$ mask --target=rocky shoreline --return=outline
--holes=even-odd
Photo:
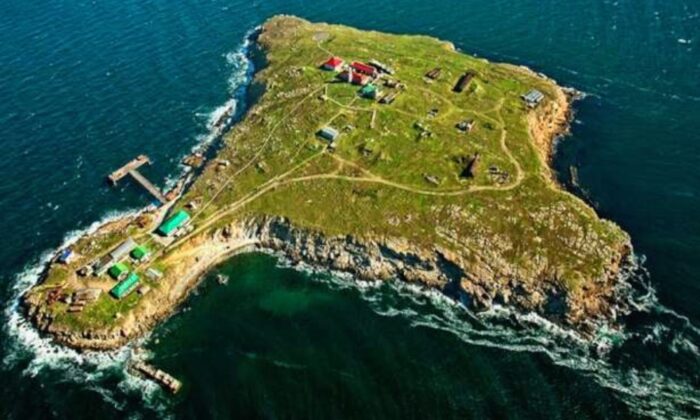
[[[593,334],[597,323],[614,323],[619,299],[616,291],[621,271],[632,251],[630,243],[624,243],[611,257],[604,276],[576,291],[568,291],[554,278],[544,278],[523,275],[501,261],[466,262],[463,257],[437,245],[429,249],[420,248],[401,238],[328,236],[320,232],[295,226],[293,221],[280,217],[269,216],[239,221],[212,232],[203,233],[191,238],[168,257],[178,267],[163,280],[163,286],[158,295],[140,308],[127,314],[108,330],[89,330],[75,331],[55,324],[39,300],[24,299],[25,314],[39,330],[50,335],[60,344],[83,350],[113,350],[149,333],[155,325],[173,314],[212,267],[236,254],[255,250],[275,252],[294,263],[303,263],[316,268],[347,273],[364,280],[394,280],[414,283],[441,291],[473,311],[486,310],[494,304],[505,305],[524,312],[533,312],[587,336]],[[556,139],[568,132],[572,115],[571,104],[576,96],[575,90],[567,90],[556,85],[556,99],[529,113],[528,120],[532,137],[543,161],[551,163]],[[524,67],[507,65],[512,69],[545,78]],[[544,176],[556,184],[549,164],[544,166],[550,171]]]
[[[198,261],[185,272],[179,281],[169,287],[168,298],[146,308],[109,331],[70,331],[54,327],[39,306],[27,302],[27,315],[38,329],[51,335],[56,342],[79,350],[113,350],[149,333],[153,327],[173,314],[207,273],[216,265],[237,254],[248,252],[271,252],[287,260],[293,265],[302,264],[323,270],[349,274],[361,280],[404,281],[441,291],[473,311],[487,310],[495,303],[526,312],[534,312],[560,325],[570,327],[586,336],[594,331],[596,322],[611,323],[615,318],[617,277],[628,254],[626,249],[620,255],[620,263],[612,266],[607,278],[597,290],[589,290],[584,294],[571,295],[554,281],[539,281],[535,283],[513,278],[505,285],[485,275],[494,268],[485,267],[467,272],[458,256],[437,246],[429,250],[418,248],[405,241],[394,239],[365,240],[348,236],[327,237],[321,233],[294,227],[289,220],[277,217],[270,217],[262,220],[253,220],[219,229],[196,247],[204,251]]]

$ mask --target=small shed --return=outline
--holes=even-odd
[[[472,119],[466,119],[461,121],[456,125],[456,126],[460,131],[468,133],[473,129],[474,125],[474,120]]]
[[[379,90],[376,85],[370,83],[366,85],[360,90],[360,93],[363,97],[372,99],[376,99],[379,93]]]
[[[72,250],[70,249],[65,249],[60,252],[58,256],[57,261],[62,264],[69,264],[70,262],[73,258],[74,254]]]
[[[336,140],[340,134],[337,129],[334,128],[329,126],[327,126],[318,131],[318,135],[322,138],[331,142]]]
[[[163,273],[156,269],[151,267],[146,271],[146,275],[149,279],[153,280],[157,280],[163,277]]]
[[[427,72],[425,76],[430,79],[435,80],[437,80],[440,76],[442,70],[440,67],[436,67]]]
[[[395,72],[395,70],[389,66],[377,60],[373,59],[369,61],[369,65],[370,65],[374,67],[380,72],[387,73],[385,74],[393,75]]]
[[[148,248],[142,245],[138,246],[132,250],[131,254],[132,258],[133,258],[138,261],[142,261],[148,258],[150,252]]]
[[[190,218],[189,214],[184,210],[180,210],[160,225],[158,232],[164,236],[169,236],[186,223]]]
[[[120,280],[124,278],[128,273],[128,268],[125,264],[121,263],[117,263],[115,264],[109,268],[108,272],[111,277],[116,280]]]
[[[110,292],[115,298],[120,299],[126,296],[130,293],[135,289],[139,282],[139,276],[135,273],[131,273],[127,278],[120,282],[114,287],[112,288]]]
[[[465,73],[461,75],[454,87],[452,91],[459,93],[464,91],[469,85],[469,84],[476,74],[472,71],[466,71]]]
[[[544,98],[544,94],[536,89],[532,89],[522,96],[522,98],[528,107],[533,108],[537,107],[541,103]]]

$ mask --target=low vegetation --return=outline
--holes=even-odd
[[[465,270],[478,269],[477,276],[489,276],[493,282],[507,282],[516,277],[526,282],[553,281],[573,294],[581,293],[605,278],[628,242],[627,235],[612,223],[600,219],[584,202],[559,188],[553,181],[546,159],[553,136],[565,128],[568,102],[557,84],[520,67],[492,63],[455,51],[450,44],[429,37],[396,35],[361,31],[341,26],[311,23],[291,17],[277,17],[266,23],[258,41],[265,52],[267,63],[254,80],[266,90],[242,122],[225,135],[223,148],[174,207],[179,209],[192,202],[199,204],[191,211],[194,230],[165,249],[151,238],[153,225],[138,229],[132,219],[127,226],[80,239],[75,251],[82,256],[68,266],[52,265],[45,281],[30,292],[29,300],[41,301],[47,289],[63,283],[67,288],[98,287],[107,290],[115,283],[107,278],[79,277],[73,272],[130,235],[156,251],[150,262],[136,268],[139,273],[154,265],[167,274],[160,283],[150,282],[155,292],[142,297],[134,293],[120,302],[105,294],[80,313],[68,313],[60,302],[43,309],[52,313],[52,329],[108,328],[122,321],[125,313],[163,298],[157,289],[167,290],[169,263],[185,247],[230,223],[270,216],[284,216],[295,226],[329,235],[350,235],[359,239],[400,238],[425,249],[442,248],[457,256]],[[377,60],[396,70],[375,82],[383,95],[396,93],[394,103],[386,104],[359,96],[360,87],[337,80],[337,72],[319,68],[332,55],[349,62]],[[544,93],[545,99],[536,110],[528,108],[520,97],[533,88]],[[463,93],[452,91],[457,79],[468,70],[476,75]],[[341,132],[333,147],[316,133],[327,125]],[[464,120],[474,121],[469,132],[456,128]],[[435,81],[425,75],[437,67],[441,73]],[[532,117],[541,122],[539,132],[533,127]],[[399,86],[387,87],[387,80],[394,80]],[[478,156],[470,172],[464,170]]]

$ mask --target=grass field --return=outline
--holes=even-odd
[[[403,238],[428,250],[437,245],[459,255],[466,267],[485,264],[493,269],[493,281],[505,282],[515,275],[524,281],[555,280],[573,292],[602,278],[618,249],[627,242],[627,235],[612,223],[599,219],[585,203],[554,185],[542,152],[535,144],[528,121],[529,112],[547,113],[561,95],[560,88],[550,81],[512,66],[492,63],[454,51],[449,44],[427,37],[383,34],[324,24],[313,24],[294,18],[275,18],[266,24],[259,41],[267,53],[267,65],[255,79],[267,89],[240,124],[229,133],[217,158],[232,162],[227,167],[212,161],[175,207],[180,208],[192,200],[202,203],[193,214],[194,231],[167,249],[170,254],[187,241],[228,223],[269,215],[288,217],[294,225],[332,235],[351,235],[361,238]],[[347,61],[379,60],[397,70],[392,77],[405,85],[391,105],[360,97],[358,86],[336,81],[336,72],[320,70],[320,65],[333,54]],[[78,314],[65,313],[65,305],[54,304],[55,322],[74,328],[110,326],[120,319],[117,315],[138,307],[143,299],[133,294],[120,303],[105,294],[91,307]],[[142,241],[149,241],[150,231],[132,226],[88,246],[92,238],[83,238],[76,246],[88,259],[100,255],[130,234]],[[35,293],[74,276],[68,267],[52,267],[46,282]],[[546,94],[538,111],[526,108],[520,96],[533,88]],[[327,124],[341,131],[334,151],[315,133]],[[477,74],[464,93],[452,92],[455,81],[467,70]],[[473,178],[460,177],[466,163],[478,152],[479,158]],[[455,127],[466,118],[474,121],[474,129],[466,134]],[[427,80],[425,74],[436,66],[442,69],[438,80]],[[383,86],[385,78],[376,82],[384,95],[399,90]],[[89,285],[90,279],[70,282],[75,287]],[[160,263],[157,257],[139,270]],[[167,275],[168,266],[159,266]]]

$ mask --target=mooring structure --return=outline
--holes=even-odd
[[[162,204],[164,204],[168,201],[158,188],[154,185],[144,176],[138,171],[140,167],[151,162],[148,156],[144,155],[140,155],[135,158],[113,172],[107,177],[109,181],[112,185],[116,185],[118,181],[128,175],[129,175],[138,183],[152,195]]]

